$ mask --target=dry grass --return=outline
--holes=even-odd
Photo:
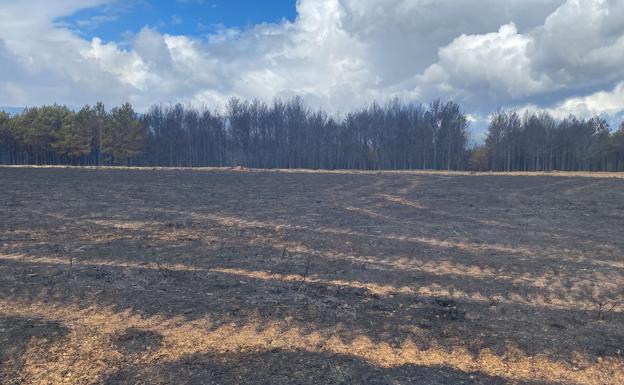
[[[4,188],[0,200],[0,381],[5,384],[489,384],[624,384],[624,317],[622,305],[624,282],[624,181],[618,178],[487,175],[435,173],[285,172],[110,169],[0,168]]]
[[[144,167],[122,166],[80,166],[58,165],[0,165],[0,168],[33,169],[62,169],[95,170],[140,171],[169,171],[202,172],[235,172],[258,173],[272,173],[279,172],[284,173],[307,174],[351,174],[374,175],[390,175],[394,174],[413,175],[437,175],[460,176],[547,176],[570,177],[605,178],[624,178],[624,172],[599,172],[577,171],[523,171],[503,172],[481,171],[457,171],[435,170],[362,170],[340,169],[335,170],[315,169],[266,169],[248,168],[239,166],[233,167],[171,167],[149,166]]]
[[[372,364],[384,370],[405,366],[444,367],[455,371],[501,378],[510,383],[521,383],[544,380],[570,384],[600,383],[620,384],[624,382],[624,369],[620,360],[612,358],[591,362],[581,355],[574,358],[572,364],[553,360],[544,354],[530,356],[511,345],[502,356],[489,349],[482,350],[477,355],[461,346],[450,348],[435,345],[422,349],[407,339],[397,346],[375,341],[364,335],[345,341],[333,334],[333,330],[320,330],[312,332],[300,327],[291,327],[288,320],[274,322],[266,326],[263,320],[251,320],[244,324],[229,323],[224,325],[205,319],[189,322],[183,317],[165,318],[158,316],[146,318],[127,312],[118,312],[98,308],[84,309],[62,306],[52,306],[46,303],[8,304],[4,301],[0,305],[1,314],[16,319],[55,319],[70,327],[67,335],[54,341],[31,340],[22,354],[23,362],[20,373],[14,373],[14,380],[21,379],[30,384],[105,383],[107,378],[114,376],[122,369],[140,372],[146,368],[164,366],[195,356],[209,353],[217,355],[245,354],[269,351],[286,352],[298,352],[304,360],[308,354],[321,353],[327,357],[350,356]],[[150,345],[150,341],[142,341],[145,350],[129,352],[118,344],[119,336],[126,334],[130,330],[151,331],[149,336],[138,336],[143,340],[159,336],[157,344]],[[145,383],[159,380],[147,369]],[[282,366],[285,374],[289,373],[287,361]]]

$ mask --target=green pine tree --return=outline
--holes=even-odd
[[[114,165],[128,165],[132,158],[142,153],[145,149],[147,141],[147,131],[138,119],[132,107],[128,102],[119,107],[113,109],[111,113],[110,123],[103,134],[102,141],[103,152],[109,155]]]

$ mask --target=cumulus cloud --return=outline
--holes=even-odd
[[[624,122],[624,81],[616,85],[612,90],[604,91],[599,91],[585,96],[568,98],[550,107],[545,108],[535,105],[527,105],[520,109],[522,111],[545,111],[557,118],[562,119],[572,115],[584,118],[590,118],[596,116],[600,116],[606,119],[613,129],[619,128],[620,124]]]
[[[532,42],[529,52],[535,70],[548,74],[555,81],[562,84],[576,84],[580,86],[593,85],[603,86],[614,81],[621,80],[624,76],[624,3],[620,0],[569,0],[549,16],[544,23],[532,33]]]
[[[624,76],[624,3],[620,0],[434,0],[298,0],[296,20],[261,24],[242,29],[221,27],[202,37],[165,34],[146,26],[123,42],[104,42],[97,38],[86,40],[78,32],[59,24],[57,20],[81,10],[105,5],[113,0],[60,0],[52,3],[42,0],[0,1],[0,70],[0,105],[20,105],[58,102],[78,105],[101,100],[111,104],[129,100],[141,109],[158,102],[180,102],[211,105],[224,103],[230,95],[269,101],[275,97],[302,96],[312,105],[343,112],[374,100],[384,100],[396,96],[412,101],[426,101],[436,97],[456,99],[474,116],[484,116],[497,107],[523,106],[532,103],[538,107],[582,113],[616,113],[623,108],[621,81]]]
[[[622,112],[624,105],[624,82],[620,82],[613,90],[607,91],[600,91],[584,97],[577,97],[568,99],[556,106],[553,110],[557,112],[559,116],[565,116],[571,114],[577,114],[583,116],[589,116],[595,114],[613,115]]]
[[[555,89],[557,85],[553,83],[546,74],[534,72],[532,68],[531,58],[527,55],[527,47],[532,41],[531,37],[519,33],[515,24],[510,23],[500,27],[497,32],[475,35],[461,35],[448,45],[439,49],[439,62],[430,66],[418,80],[422,87],[445,87],[449,92],[462,99],[474,98],[484,100],[497,98],[516,99]]]

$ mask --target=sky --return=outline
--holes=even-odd
[[[217,33],[224,28],[236,28],[240,29],[251,28],[256,24],[269,23],[279,23],[286,20],[293,21],[296,17],[296,2],[284,0],[272,1],[244,0],[179,0],[177,1],[148,1],[104,2],[99,6],[85,8],[71,15],[58,19],[58,23],[74,30],[87,39],[99,38],[106,42],[123,41],[126,36],[131,37],[145,27],[157,30],[163,34],[190,36],[197,38],[209,38],[210,34]]]
[[[624,117],[624,0],[282,0],[274,1],[242,0],[183,0],[161,1],[139,0],[0,0],[0,106],[24,106],[59,103],[77,107],[101,101],[112,106],[129,100],[139,112],[156,103],[179,103],[220,108],[232,96],[266,101],[300,95],[313,107],[339,114],[362,107],[375,100],[381,102],[397,97],[406,102],[428,102],[435,98],[459,102],[480,134],[492,112],[500,108],[547,110],[560,118],[572,113],[586,118],[600,113],[616,126]]]

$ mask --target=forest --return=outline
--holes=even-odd
[[[285,101],[277,100],[270,104],[231,98],[222,112],[205,108],[200,109],[180,105],[154,105],[145,114],[137,114],[129,103],[110,109],[99,103],[75,111],[64,105],[32,107],[12,116],[0,111],[0,165],[91,165],[203,167],[210,166],[240,166],[256,168],[281,168],[393,170],[418,169],[500,171],[624,171],[624,124],[613,130],[602,117],[583,119],[572,116],[559,120],[544,112],[497,111],[492,116],[484,144],[472,145],[468,139],[469,121],[457,102],[435,100],[427,105],[403,103],[396,99],[382,105],[375,103],[338,119],[324,111],[311,109],[299,96]]]

